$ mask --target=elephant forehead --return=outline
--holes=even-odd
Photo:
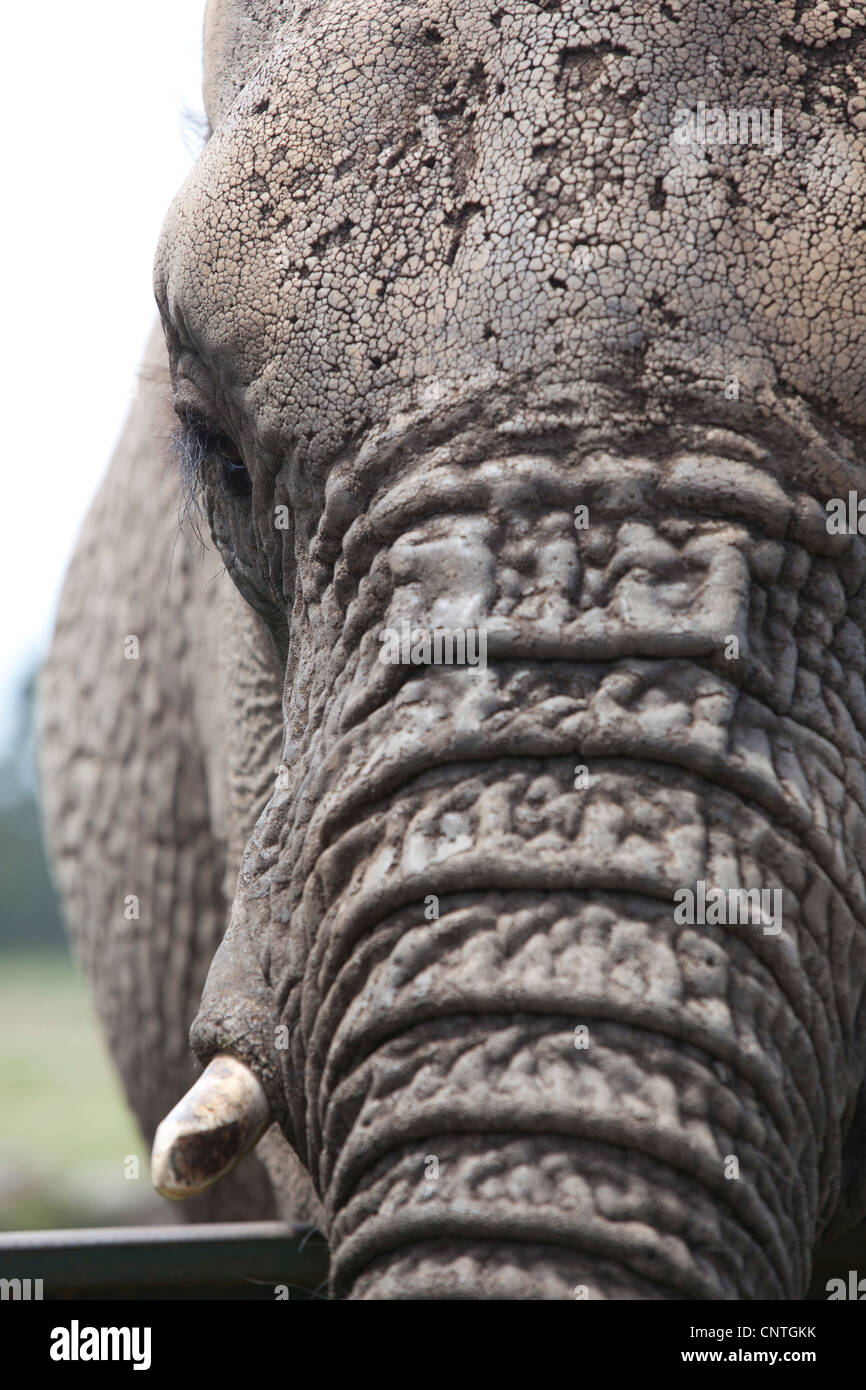
[[[206,112],[211,128],[215,128],[223,120],[231,106],[273,43],[277,32],[287,19],[286,5],[274,0],[207,0],[204,21],[203,95]]]
[[[791,8],[762,0],[730,10],[721,4],[652,6],[620,0],[546,10],[526,1],[430,0],[424,6],[332,0],[265,31],[263,6],[217,6],[249,38],[233,69],[224,49],[214,106],[226,112],[167,220],[157,261],[157,292],[166,315],[251,407],[320,437],[344,438],[348,421],[408,407],[420,391],[550,369],[591,383],[622,373],[651,395],[737,376],[747,388],[796,391],[834,408],[853,424],[866,422],[866,4],[831,5],[793,25]]]

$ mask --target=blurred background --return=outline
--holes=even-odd
[[[150,1190],[147,1154],[113,1072],[84,984],[67,948],[42,843],[33,761],[33,695],[36,675],[47,646],[65,567],[136,390],[138,364],[155,314],[150,272],[161,221],[201,146],[201,35],[205,0],[152,0],[135,8],[109,0],[45,0],[38,6],[13,6],[4,12],[5,71],[0,90],[0,123],[7,204],[1,231],[4,274],[4,530],[0,554],[0,1148],[0,1230],[165,1221],[165,1206]]]

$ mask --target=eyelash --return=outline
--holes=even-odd
[[[249,497],[252,489],[250,475],[232,438],[199,417],[187,416],[174,433],[174,444],[185,486],[189,492],[196,492],[202,487],[204,466],[207,458],[216,458],[219,468],[219,480],[224,494],[233,498]]]

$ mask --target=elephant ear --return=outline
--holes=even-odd
[[[852,1120],[843,1145],[839,1196],[836,1207],[826,1226],[820,1234],[822,1244],[834,1240],[866,1217],[866,1074],[864,1074],[856,1099]]]

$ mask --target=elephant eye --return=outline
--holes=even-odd
[[[250,496],[251,492],[251,481],[247,468],[230,438],[223,435],[220,442],[214,447],[222,467],[222,480],[226,492],[235,497]]]
[[[214,480],[224,495],[234,498],[249,497],[252,489],[250,476],[239,449],[229,435],[203,418],[192,414],[182,416],[182,425],[175,431],[174,442],[185,484],[189,491],[198,492],[213,475],[210,470],[215,472]]]

